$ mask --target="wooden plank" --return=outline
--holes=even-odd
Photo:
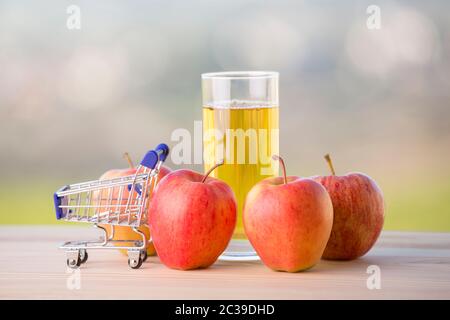
[[[158,257],[152,257],[138,270],[131,270],[127,264],[127,258],[116,251],[91,251],[88,262],[79,269],[80,289],[69,289],[67,283],[73,283],[74,275],[66,267],[64,253],[56,248],[64,240],[97,238],[99,232],[90,228],[37,226],[1,226],[0,234],[0,299],[115,299],[307,299],[417,299],[450,299],[450,233],[423,233],[383,232],[376,246],[363,258],[348,262],[323,261],[307,272],[292,274],[271,271],[260,262],[218,262],[208,269],[191,271],[179,271],[168,269],[158,261]],[[381,271],[381,289],[368,290],[366,282],[369,276],[366,269],[371,265],[378,265]]]

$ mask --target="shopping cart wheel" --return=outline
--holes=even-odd
[[[147,260],[148,256],[147,252],[146,250],[142,250],[140,253],[140,257],[142,260],[142,262],[145,262]]]
[[[84,264],[88,259],[88,254],[86,250],[85,249],[81,249],[79,252],[79,256],[80,264]]]
[[[67,261],[67,266],[73,269],[74,269],[78,268],[81,264],[81,260],[78,258],[79,259],[68,258]]]
[[[76,268],[80,266],[81,265],[80,252],[82,250],[76,249],[71,249],[66,251],[67,265],[68,267],[72,268]]]
[[[136,269],[140,268],[143,262],[143,259],[140,257],[137,259],[132,258],[128,259],[128,263],[129,265],[132,269]]]

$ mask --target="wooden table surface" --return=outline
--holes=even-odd
[[[98,239],[98,232],[92,228],[47,226],[1,226],[0,231],[0,299],[161,299],[372,299],[450,299],[450,233],[423,233],[383,232],[375,247],[365,257],[349,262],[323,261],[307,272],[293,274],[271,271],[260,262],[217,262],[209,269],[190,271],[178,271],[169,269],[160,263],[157,257],[150,257],[139,270],[131,270],[127,264],[127,258],[115,250],[91,251],[88,262],[80,268],[77,274],[71,273],[66,265],[64,252],[56,248],[64,240]],[[368,266],[379,266],[381,289],[368,289],[367,280],[372,275],[367,272]]]

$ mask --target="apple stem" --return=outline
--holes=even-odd
[[[333,176],[334,174],[335,176],[335,171],[331,158],[329,154],[326,154],[324,157],[327,162],[328,165]]]
[[[123,156],[127,161],[131,169],[135,168],[134,167],[134,165],[128,152],[125,152],[123,155]]]
[[[218,163],[208,170],[206,174],[204,176],[201,182],[202,183],[204,183],[209,175],[213,171],[218,167],[224,164],[224,163],[223,159],[222,161]]]
[[[272,157],[274,160],[278,160],[281,164],[282,170],[283,172],[284,184],[287,184],[287,179],[285,163],[282,157],[281,157],[277,155],[273,155]]]

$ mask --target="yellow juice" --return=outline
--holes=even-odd
[[[234,102],[226,106],[203,106],[203,140],[204,168],[205,172],[217,163],[224,161],[224,165],[220,166],[213,171],[210,175],[224,181],[233,189],[236,198],[238,209],[237,223],[233,239],[245,239],[242,217],[242,211],[247,193],[255,184],[261,180],[278,174],[278,162],[271,159],[272,155],[279,153],[279,106],[259,105]]]

